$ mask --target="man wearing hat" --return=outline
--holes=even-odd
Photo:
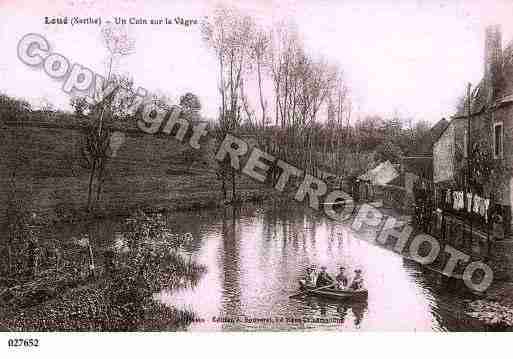
[[[302,281],[303,285],[313,287],[315,287],[316,283],[317,276],[315,271],[315,267],[313,266],[311,266],[306,268],[306,273],[304,278]]]
[[[316,285],[318,287],[322,287],[327,286],[331,284],[334,284],[334,282],[330,275],[326,272],[326,267],[322,265],[321,270],[317,278]]]
[[[363,289],[363,282],[362,271],[359,269],[357,269],[354,271],[355,275],[350,286],[351,289],[354,290],[358,290]]]
[[[338,289],[343,289],[347,287],[348,283],[348,279],[345,273],[345,269],[342,265],[339,269],[339,272],[335,279],[336,279]]]

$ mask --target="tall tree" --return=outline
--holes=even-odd
[[[210,21],[202,22],[202,32],[204,41],[214,50],[219,66],[219,84],[218,88],[221,99],[221,105],[219,111],[219,119],[216,134],[216,138],[220,141],[229,133],[236,133],[241,124],[241,108],[242,104],[241,93],[244,73],[250,58],[250,47],[254,29],[254,24],[251,18],[242,14],[236,10],[223,7],[218,7]],[[223,192],[225,188],[226,174],[231,173],[232,191],[232,200],[236,201],[236,171],[226,163],[221,165],[219,172],[222,182]]]
[[[112,113],[114,106],[119,105],[114,99],[114,92],[107,99],[103,99],[102,102],[94,105],[99,111],[97,112],[93,111],[92,116],[97,117],[95,128],[96,137],[94,137],[93,132],[88,133],[87,141],[91,158],[91,163],[90,176],[88,190],[88,200],[87,207],[89,211],[93,208],[94,201],[92,196],[95,176],[97,184],[96,197],[96,202],[99,201],[101,192],[105,167],[108,158],[107,153],[99,150],[107,151],[106,138],[104,132],[104,118],[107,110]],[[122,57],[132,54],[135,48],[135,40],[128,35],[126,26],[114,24],[108,21],[101,29],[102,37],[103,41],[108,53],[108,61],[107,72],[104,85],[108,86],[112,78],[112,74],[115,63]],[[119,82],[123,78],[118,78]]]

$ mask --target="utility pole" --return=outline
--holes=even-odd
[[[472,171],[471,167],[472,161],[472,155],[473,153],[471,145],[471,84],[469,81],[467,88],[468,115],[467,122],[468,129],[467,132],[467,196],[471,191],[471,175]],[[470,229],[470,243],[472,246],[472,207],[473,201],[471,201],[470,206],[470,211],[468,211],[469,215]],[[465,199],[467,202],[467,206],[469,205],[467,197]]]
[[[471,145],[471,83],[468,83],[467,90],[468,113],[467,122],[467,171],[468,169],[467,176],[467,188],[471,187],[470,186],[471,164],[471,158],[472,154]]]

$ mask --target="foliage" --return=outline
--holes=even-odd
[[[497,196],[501,190],[500,184],[504,182],[506,178],[513,173],[511,166],[499,159],[494,159],[490,144],[486,137],[477,138],[477,135],[473,140],[472,150],[470,158],[470,161],[463,156],[463,151],[461,147],[457,148],[455,155],[457,166],[455,181],[459,186],[464,187],[467,183],[469,172],[469,164],[471,169],[469,183],[472,189],[479,192],[483,190],[485,186],[491,189],[492,193]]]
[[[87,137],[85,151],[90,155],[90,175],[88,189],[87,211],[92,211],[95,203],[99,202],[103,184],[107,158],[106,154],[108,131],[104,131],[105,123],[111,123],[117,119],[125,120],[132,115],[131,106],[136,95],[132,79],[126,76],[114,75],[113,70],[116,66],[115,62],[121,58],[131,54],[135,48],[135,40],[128,35],[126,26],[106,22],[101,29],[105,47],[109,52],[108,68],[104,83],[95,83],[96,89],[100,86],[107,88],[114,84],[114,90],[104,98],[98,98],[95,90],[94,102],[89,104],[89,116],[94,120]],[[84,100],[78,100],[79,107],[75,107],[75,111],[81,112]],[[96,178],[96,194],[93,198],[93,187]],[[97,131],[97,136],[93,133]]]
[[[401,148],[392,142],[391,141],[387,141],[377,146],[376,150],[376,154],[378,162],[386,161],[390,161],[392,163],[399,163],[403,154]]]
[[[146,330],[180,329],[189,324],[195,317],[194,313],[185,309],[172,308],[156,302],[153,298],[153,294],[162,291],[194,286],[205,272],[207,267],[197,264],[182,255],[184,248],[189,245],[187,237],[174,235],[163,216],[158,214],[150,215],[138,210],[133,216],[126,219],[122,227],[122,241],[105,249],[93,248],[95,253],[103,252],[103,258],[111,258],[110,265],[97,263],[96,277],[82,277],[79,270],[82,265],[81,255],[66,258],[62,266],[45,270],[35,277],[8,288],[0,288],[0,298],[6,306],[0,324],[16,330]],[[73,254],[81,251],[76,248],[72,248]]]
[[[85,97],[77,96],[73,96],[70,100],[70,104],[74,111],[76,115],[81,116],[85,115],[85,113],[88,109],[89,106],[87,101]]]
[[[132,105],[136,97],[136,91],[133,78],[126,74],[110,74],[109,87],[114,89],[109,95],[102,98],[95,97],[95,102],[91,104],[87,101],[85,97],[75,96],[71,98],[71,105],[77,115],[86,114],[97,122],[101,116],[103,124],[108,125],[117,122],[125,122],[132,119],[135,114]]]
[[[190,92],[188,92],[180,97],[179,103],[182,108],[182,116],[183,116],[190,121],[195,121],[199,120],[199,114],[201,110],[202,106],[198,96]]]
[[[196,111],[200,111],[202,106],[198,96],[190,92],[187,93],[180,97],[180,106],[181,106],[186,110]]]
[[[484,300],[477,300],[470,303],[470,311],[467,313],[472,317],[478,318],[486,323],[486,324],[494,326],[501,326],[509,327],[513,326],[513,309],[509,307],[506,307],[498,303],[490,301]]]
[[[97,128],[91,127],[87,129],[87,133],[85,139],[85,143],[82,149],[82,155],[86,163],[85,167],[91,169],[94,162],[103,162],[107,159],[108,155],[109,143],[110,132],[108,130],[104,130],[101,134],[99,134]]]
[[[0,93],[0,112],[2,119],[16,120],[18,116],[25,114],[31,111],[32,109],[29,103],[25,100],[19,99]]]
[[[219,74],[220,78],[219,91],[221,102],[219,110],[218,124],[214,131],[216,140],[220,143],[228,133],[236,135],[243,121],[242,112],[245,99],[243,93],[244,73],[249,68],[250,54],[250,47],[254,29],[254,23],[251,17],[243,15],[235,10],[224,7],[220,7],[216,10],[215,14],[211,20],[203,22],[201,30],[205,42],[214,52],[219,65]],[[232,200],[236,201],[236,172],[224,161],[217,169],[217,175],[221,179],[223,194],[226,198],[226,181],[230,178],[232,186]]]
[[[31,276],[35,273],[37,263],[35,263],[36,258],[39,251],[39,240],[38,242],[39,230],[35,222],[36,217],[34,213],[29,213],[20,208],[10,203],[7,213],[7,226],[5,234],[6,240],[3,244],[6,246],[7,262],[4,275],[12,276],[14,275],[27,276]]]

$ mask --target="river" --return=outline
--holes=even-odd
[[[250,206],[239,209],[191,212],[174,215],[169,223],[177,233],[192,233],[192,240],[185,247],[185,255],[206,266],[207,272],[195,287],[171,292],[165,290],[155,294],[155,299],[171,306],[193,310],[201,319],[189,326],[190,331],[283,330],[397,331],[458,331],[482,329],[479,323],[463,314],[463,300],[472,298],[470,293],[457,289],[437,274],[390,251],[358,238],[343,224],[336,224],[296,206],[276,207],[271,206],[257,207]],[[357,269],[361,269],[369,293],[367,301],[339,302],[306,296],[290,297],[298,291],[298,280],[310,265],[324,266],[334,275],[342,264],[350,275]]]
[[[185,329],[192,331],[324,330],[347,331],[450,331],[484,330],[480,322],[465,315],[465,301],[475,299],[465,287],[455,279],[450,280],[388,249],[383,248],[351,231],[348,224],[335,223],[297,204],[282,205],[262,204],[244,206],[236,209],[229,207],[219,209],[169,213],[162,218],[166,233],[181,241],[179,249],[181,257],[204,268],[198,280],[190,285],[167,286],[165,281],[153,291],[153,299],[165,305],[193,312],[198,319]],[[73,264],[77,271],[88,271],[91,259],[101,267],[102,253],[108,248],[117,248],[128,238],[123,219],[109,219],[80,224],[55,226],[51,232],[46,234],[47,252],[52,253],[52,248],[60,246],[66,254],[63,260]],[[326,266],[329,273],[336,275],[339,267],[343,265],[351,278],[355,269],[361,269],[368,294],[367,301],[336,301],[308,296],[298,295],[298,281],[305,273],[305,269],[311,265]],[[167,277],[165,265],[159,269]],[[167,248],[159,247],[158,252]]]

